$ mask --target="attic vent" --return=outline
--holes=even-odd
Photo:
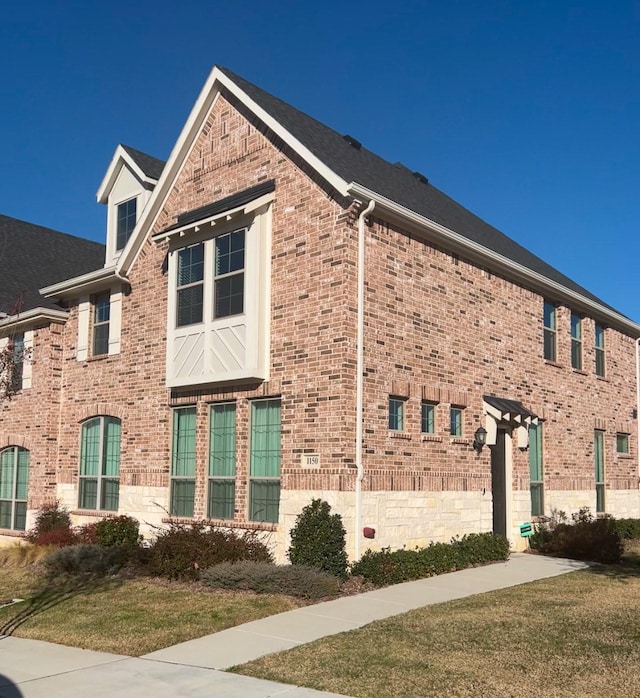
[[[353,147],[358,150],[360,150],[362,146],[361,142],[356,139],[353,137],[347,134],[343,135],[343,137],[346,142]]]
[[[419,181],[424,184],[428,184],[429,182],[428,178],[419,172],[415,171],[417,172],[413,172],[413,176]]]

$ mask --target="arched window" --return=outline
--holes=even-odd
[[[29,468],[29,451],[21,447],[13,446],[0,451],[0,529],[26,530],[26,518]]]
[[[82,423],[80,459],[79,488],[79,508],[86,509],[117,511],[119,502],[119,482],[121,423],[119,419],[107,416],[99,416]]]

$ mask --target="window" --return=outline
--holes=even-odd
[[[423,434],[435,434],[435,416],[436,404],[434,403],[422,401],[421,410],[421,430]]]
[[[176,327],[202,322],[203,318],[204,260],[204,244],[200,243],[178,251],[177,262],[177,308]]]
[[[596,501],[596,512],[601,513],[605,511],[605,493],[604,470],[604,432],[597,429],[594,433],[594,453],[595,475]]]
[[[136,224],[136,218],[137,200],[134,198],[122,203],[117,206],[117,221],[116,244],[116,250],[118,251],[124,248]]]
[[[279,517],[281,442],[281,405],[279,399],[273,400],[259,400],[251,403],[250,481],[249,516],[250,520],[277,523]]]
[[[462,437],[462,408],[452,406],[450,409],[450,432],[451,436],[458,437]]]
[[[404,427],[404,400],[397,398],[389,398],[388,426],[389,430],[396,431],[403,431]]]
[[[603,326],[597,323],[595,325],[595,371],[597,376],[604,377],[605,375],[605,335]]]
[[[21,390],[23,386],[24,364],[25,351],[24,350],[24,334],[17,334],[11,342],[11,388],[13,392]]]
[[[550,361],[556,362],[556,306],[552,303],[545,300],[544,305],[543,321],[544,327],[544,359]]]
[[[235,507],[235,485],[236,465],[235,461],[236,413],[235,403],[211,405],[210,414],[209,471],[208,496],[208,517],[222,519],[233,519]]]
[[[535,425],[531,424],[529,427],[529,462],[530,478],[531,516],[542,516],[544,512],[543,452],[542,447],[542,424]]]
[[[195,482],[196,440],[196,407],[191,407],[174,409],[173,414],[172,463],[172,471],[170,501],[170,514],[173,516],[192,517],[194,513]]]
[[[221,235],[215,238],[215,264],[214,287],[215,307],[214,318],[220,318],[243,313],[244,300],[245,228],[233,232]]]
[[[616,449],[617,453],[622,454],[629,454],[629,434],[623,433],[617,433],[616,438]]]
[[[79,490],[79,508],[117,511],[119,502],[119,480],[120,458],[121,423],[119,419],[106,416],[100,416],[82,423],[81,439]]]
[[[93,304],[94,309],[93,322],[93,346],[92,355],[96,356],[108,354],[109,348],[110,299],[110,294],[106,293],[95,297]]]
[[[29,463],[29,451],[23,448],[13,446],[0,451],[0,529],[26,530],[26,519]]]
[[[572,312],[571,315],[571,365],[573,369],[582,370],[582,320],[580,316]]]

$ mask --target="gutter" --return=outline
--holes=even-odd
[[[357,312],[357,350],[356,403],[356,468],[357,472],[355,486],[355,521],[354,525],[355,543],[354,561],[358,561],[360,557],[362,483],[364,476],[363,457],[363,398],[364,376],[364,296],[365,274],[365,217],[375,209],[375,202],[371,199],[368,205],[360,212],[358,220]]]
[[[63,310],[59,310],[40,307],[37,307],[21,313],[17,315],[2,317],[0,320],[0,328],[12,326],[17,328],[30,325],[39,320],[44,320],[59,323],[64,323],[68,319],[69,313]]]
[[[503,271],[513,280],[522,280],[532,287],[552,296],[557,300],[564,299],[578,310],[582,309],[588,312],[593,312],[635,337],[640,336],[640,325],[619,313],[596,302],[504,256],[396,203],[353,181],[348,188],[351,195],[362,201],[367,200],[374,201],[378,207],[403,222],[408,223],[433,233],[450,248],[464,253],[473,259],[480,260],[491,265],[493,269]]]

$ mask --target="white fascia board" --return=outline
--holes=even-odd
[[[40,307],[38,307],[17,315],[14,315],[0,320],[0,328],[11,326],[17,328],[19,328],[33,325],[41,321],[53,322],[63,324],[68,319],[69,313],[63,310],[58,310]]]
[[[337,175],[297,140],[278,122],[252,100],[229,78],[214,66],[200,93],[163,170],[162,174],[140,219],[117,263],[117,273],[126,275],[138,256],[145,236],[153,226],[171,190],[220,91],[221,84],[227,89],[304,159],[338,191],[343,195],[347,195],[348,183]]]
[[[576,304],[584,309],[593,311],[617,326],[622,328],[635,338],[640,336],[640,325],[620,314],[558,283],[443,226],[402,206],[391,200],[353,181],[348,188],[349,194],[365,203],[373,199],[376,203],[376,213],[381,209],[391,214],[401,222],[410,223],[419,228],[426,229],[450,248],[462,251],[472,258],[482,261],[505,273],[512,279],[524,281],[531,286],[553,296],[554,298]]]
[[[107,267],[42,288],[38,291],[45,297],[67,297],[77,295],[80,293],[86,293],[108,287],[109,283],[117,279],[123,280],[116,272],[116,265]]]
[[[129,169],[134,173],[139,180],[146,184],[156,184],[157,180],[146,175],[142,170],[121,145],[118,145],[112,158],[108,168],[100,185],[96,195],[98,203],[106,204],[110,193],[118,176],[120,170],[123,164],[126,164]]]

